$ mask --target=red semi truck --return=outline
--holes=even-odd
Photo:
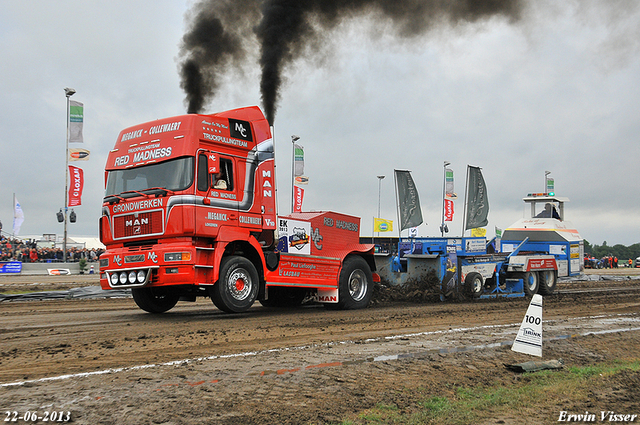
[[[313,212],[277,217],[273,138],[270,127],[259,107],[248,107],[210,115],[192,114],[157,120],[122,130],[108,156],[105,173],[106,189],[100,221],[100,237],[107,249],[100,259],[100,280],[103,290],[131,288],[134,300],[141,309],[151,313],[162,313],[174,307],[179,300],[194,301],[198,295],[210,297],[217,308],[227,312],[242,312],[250,308],[257,299],[266,306],[287,306],[299,304],[309,296],[331,308],[355,309],[367,306],[371,297],[374,279],[379,280],[373,258],[374,246],[359,243],[360,218],[332,212]]]

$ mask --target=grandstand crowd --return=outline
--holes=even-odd
[[[24,263],[45,262],[62,262],[64,257],[63,249],[59,248],[50,248],[38,246],[35,240],[22,240],[17,238],[5,237],[3,234],[0,238],[0,261],[4,262],[9,261],[19,261]],[[67,249],[67,262],[77,262],[83,258],[90,262],[96,262],[104,251],[103,249],[92,249],[71,247]]]

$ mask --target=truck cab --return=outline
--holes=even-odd
[[[558,276],[562,277],[578,275],[583,271],[584,244],[581,236],[572,223],[567,220],[565,214],[565,204],[570,200],[564,197],[560,197],[546,193],[532,193],[522,199],[525,203],[524,217],[504,230],[501,240],[501,247],[503,252],[510,252],[528,237],[528,241],[521,247],[521,251],[538,252],[555,255],[558,266]]]
[[[324,293],[324,301],[348,308],[359,308],[369,303],[373,261],[367,260],[374,247],[336,241],[324,245],[332,247],[331,266],[324,273],[314,273],[314,285],[304,281],[304,274],[283,278],[278,235],[273,139],[270,126],[259,107],[247,107],[210,115],[190,114],[152,121],[122,130],[108,157],[105,169],[105,194],[100,222],[100,238],[107,248],[100,260],[101,283],[102,289],[131,288],[135,302],[145,311],[159,313],[169,310],[180,300],[194,300],[198,296],[209,296],[217,307],[230,313],[247,310],[257,298],[267,303],[269,292],[291,299],[291,294]],[[368,286],[365,297],[354,303],[338,295],[340,273],[348,256],[361,257],[365,263],[357,262],[359,268],[369,268],[360,283]],[[301,270],[313,269],[314,257],[310,252],[294,263]],[[299,247],[311,240],[291,240]],[[358,218],[344,219],[354,223]]]

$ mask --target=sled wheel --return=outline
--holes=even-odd
[[[527,296],[531,296],[537,293],[539,288],[539,281],[538,272],[528,272],[522,273],[517,277],[523,279],[523,284],[525,293]]]
[[[133,298],[138,307],[147,312],[157,314],[166,312],[175,306],[180,298],[179,294],[173,292],[167,287],[151,287],[147,288],[131,288]]]
[[[467,275],[465,279],[465,289],[468,295],[469,295],[473,298],[479,298],[482,294],[484,290],[484,284],[482,276],[476,272],[472,272]]]
[[[373,282],[372,273],[367,262],[361,256],[350,256],[345,259],[339,278],[339,302],[336,304],[325,304],[329,308],[334,307],[340,309],[358,309],[366,307],[369,303],[372,295],[373,287]]]
[[[543,295],[551,295],[555,290],[557,283],[557,273],[554,269],[540,272],[540,282],[539,293]]]
[[[210,296],[215,306],[221,310],[230,313],[238,313],[248,310],[253,304],[257,297],[259,284],[259,280],[257,272],[254,266],[248,259],[238,256],[231,256],[223,259],[221,263],[219,278],[217,282],[212,286]]]

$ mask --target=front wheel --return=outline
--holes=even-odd
[[[133,298],[138,307],[147,312],[157,314],[166,312],[175,306],[180,298],[179,294],[173,292],[167,287],[151,287],[147,288],[131,288]]]
[[[551,295],[555,290],[557,283],[557,273],[554,269],[540,272],[540,282],[539,293],[543,295]]]
[[[356,309],[365,308],[369,303],[372,296],[373,286],[373,280],[372,273],[367,262],[361,256],[350,256],[345,259],[339,278],[339,301],[336,307],[340,309]]]
[[[257,297],[259,285],[259,279],[258,274],[253,264],[248,259],[238,256],[231,256],[223,259],[221,265],[219,279],[211,289],[211,298],[215,306],[221,310],[230,313],[237,313],[246,311],[252,306]]]

